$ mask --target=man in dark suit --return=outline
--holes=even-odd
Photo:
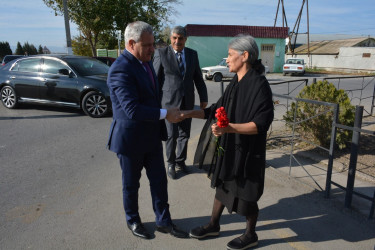
[[[125,32],[125,43],[126,49],[110,68],[107,82],[110,92],[113,110],[113,121],[111,125],[108,144],[108,148],[117,154],[122,170],[123,192],[123,202],[128,226],[134,235],[143,238],[150,239],[151,235],[144,227],[141,221],[138,210],[138,193],[140,182],[141,172],[144,166],[150,185],[153,207],[156,217],[157,231],[171,234],[176,237],[188,237],[186,233],[178,229],[172,222],[169,210],[167,187],[167,180],[164,163],[162,145],[162,139],[166,139],[165,117],[171,123],[181,121],[179,109],[161,109],[159,88],[155,72],[151,63],[151,57],[154,51],[154,39],[152,27],[146,23],[138,21],[127,25]]]
[[[200,109],[206,108],[208,102],[207,89],[201,73],[197,52],[184,46],[187,39],[185,27],[177,26],[172,29],[170,38],[171,42],[170,46],[156,50],[155,53],[153,63],[162,91],[162,108],[178,107],[182,110],[190,110],[194,108],[195,98],[194,85],[198,92],[200,100]],[[191,124],[191,119],[186,119],[178,123],[174,123],[166,122],[168,134],[168,138],[166,142],[166,153],[168,165],[168,176],[173,179],[176,178],[175,166],[180,167],[182,171],[187,172],[185,162],[187,155],[188,140],[190,136]]]

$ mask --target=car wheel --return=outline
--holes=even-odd
[[[214,74],[213,78],[215,82],[221,82],[222,80],[222,75],[219,73],[215,73],[217,74]]]
[[[109,111],[108,103],[103,95],[95,91],[91,91],[86,94],[83,99],[82,104],[82,108],[85,113],[89,116],[95,118],[99,118],[105,116]]]
[[[4,106],[7,108],[11,109],[16,108],[17,104],[17,97],[15,91],[12,87],[8,86],[4,86],[1,90],[0,97],[1,95],[1,100]]]

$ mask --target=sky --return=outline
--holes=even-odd
[[[1,11],[0,16],[0,42],[8,42],[14,52],[17,42],[33,44],[37,49],[40,45],[48,47],[52,52],[66,52],[66,38],[64,18],[60,16],[55,16],[53,10],[47,7],[42,0],[0,0]],[[192,24],[246,25],[251,26],[274,26],[277,7],[279,0],[182,0],[182,4],[174,6],[178,12],[170,18],[172,22],[168,26]],[[309,25],[310,41],[321,39],[328,40],[351,37],[366,36],[375,37],[375,7],[374,0],[310,0],[308,5],[309,13]],[[285,9],[288,25],[292,31],[302,6],[303,0],[284,0]],[[307,32],[307,10],[305,2],[299,27],[299,33]],[[77,27],[74,23],[70,23],[71,38],[79,34]],[[281,11],[279,11],[276,26],[282,27],[282,18]]]

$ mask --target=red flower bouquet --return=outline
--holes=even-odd
[[[227,117],[226,111],[225,111],[224,107],[221,107],[216,110],[215,118],[216,116],[217,120],[217,124],[220,128],[224,128],[228,126],[229,122],[228,118]]]
[[[228,126],[229,122],[228,118],[227,117],[226,111],[225,111],[224,107],[221,107],[216,110],[216,112],[215,117],[217,118],[217,122],[216,123],[220,128],[224,128]],[[219,157],[222,154],[224,154],[224,148],[220,146],[218,142],[218,138],[216,138],[216,145]]]

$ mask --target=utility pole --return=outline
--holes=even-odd
[[[117,36],[118,42],[118,56],[122,55],[121,54],[121,30],[118,30],[118,34],[117,32],[118,38]]]
[[[310,46],[309,39],[310,41],[309,36],[309,13],[308,4],[308,0],[306,0],[307,12],[307,34],[308,50],[308,66],[310,69],[312,64],[311,60],[312,62],[310,55]]]
[[[276,26],[276,24],[279,10],[280,4],[281,1],[282,20],[282,27],[288,27],[289,29],[288,25],[285,10],[284,6],[284,2],[283,0],[279,0],[278,3],[276,14],[274,25],[275,28]],[[292,51],[291,42],[291,37],[289,32],[288,35],[288,41],[287,48],[288,46],[288,51]],[[284,24],[285,21],[285,26]]]
[[[302,34],[298,32],[302,14],[303,8],[306,1],[307,11],[307,30],[306,35],[307,33],[308,55],[308,62],[309,66],[311,65],[309,43],[309,15],[308,4],[308,0],[303,0],[301,8],[295,24],[293,29],[289,34],[288,50],[294,55],[294,51],[297,39],[298,34]],[[280,1],[282,6],[281,11],[282,9],[283,17],[282,23],[284,28],[284,20],[286,24],[286,27],[288,27],[285,11],[284,5],[284,1],[283,0],[279,0],[277,8],[276,16],[274,26],[276,26],[277,16],[279,9]],[[292,45],[292,39],[294,40]]]
[[[67,4],[67,0],[63,0],[64,11],[64,15],[65,25],[66,35],[67,49],[68,55],[72,55],[73,54],[72,50],[71,37],[70,31],[69,18]]]

